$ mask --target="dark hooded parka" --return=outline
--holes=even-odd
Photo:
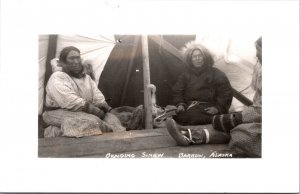
[[[184,61],[187,69],[179,76],[176,83],[173,87],[173,101],[176,106],[184,105],[185,111],[178,113],[175,119],[179,124],[188,125],[206,124],[211,123],[213,115],[227,113],[231,105],[233,94],[232,88],[228,79],[224,73],[218,69],[213,67],[214,62],[212,56],[208,50],[200,44],[188,43],[183,50]],[[202,65],[197,66],[193,57],[196,51],[199,53],[198,57]],[[216,113],[212,114],[208,113],[206,109],[210,107],[216,108]]]

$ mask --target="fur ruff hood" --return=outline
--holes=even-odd
[[[188,68],[189,69],[193,71],[201,71],[204,69],[211,69],[214,64],[213,56],[212,55],[208,49],[201,44],[194,41],[190,42],[189,42],[181,49],[181,53],[183,57],[183,61],[184,63]],[[200,69],[197,68],[193,66],[192,61],[192,53],[196,50],[200,50],[202,53],[204,57],[204,67]]]

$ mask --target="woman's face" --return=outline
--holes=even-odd
[[[192,58],[191,60],[194,67],[199,68],[203,67],[204,63],[204,57],[201,51],[197,49],[198,50],[194,50],[192,54]]]
[[[66,59],[66,65],[69,71],[71,71],[73,73],[77,74],[81,72],[82,71],[82,67],[80,55],[77,51],[72,50],[72,51],[69,52]]]

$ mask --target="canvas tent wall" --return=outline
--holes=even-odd
[[[215,33],[205,34],[197,34],[196,41],[201,43],[207,47],[214,55],[215,63],[215,67],[223,71],[227,76],[231,84],[234,89],[234,96],[232,104],[230,111],[241,111],[244,107],[244,103],[249,103],[247,99],[252,100],[254,95],[254,92],[250,86],[254,66],[257,62],[256,53],[255,42],[261,35],[258,33],[252,33],[238,34]],[[240,101],[242,99],[243,103]]]
[[[115,37],[122,43],[116,44],[101,75],[98,87],[99,87],[106,97],[112,99],[111,105],[114,107],[123,106],[132,106],[134,107],[143,104],[143,74],[142,51],[141,39],[139,35],[128,35],[124,36],[118,35]],[[157,104],[164,107],[165,106],[172,103],[172,93],[171,89],[176,80],[177,76],[181,73],[184,67],[183,66],[181,60],[166,50],[159,42],[155,41],[157,38],[173,40],[178,48],[182,47],[187,42],[195,40],[195,35],[181,35],[157,36],[153,35],[148,37],[149,60],[150,66],[150,75],[151,83],[156,86],[156,92]]]
[[[213,53],[215,61],[215,66],[225,72],[234,88],[235,97],[230,111],[235,111],[242,110],[244,103],[250,103],[254,93],[249,86],[251,82],[253,66],[256,62],[254,42],[258,38],[257,34],[238,39],[233,37],[216,34],[210,35],[166,35],[162,36],[158,35],[152,35],[148,36],[150,71],[151,79],[151,83],[157,87],[157,104],[161,106],[165,106],[172,103],[172,93],[171,89],[175,82],[178,76],[184,69],[181,56],[179,49],[183,47],[185,43],[194,40],[203,44]],[[100,78],[99,87],[106,96],[113,99],[112,105],[115,107],[125,105],[132,106],[136,106],[143,103],[143,86],[141,46],[139,36],[125,36],[115,38],[122,43],[116,45],[112,52]],[[130,78],[128,81],[125,77]],[[118,77],[117,81],[114,77]]]
[[[51,35],[41,35],[39,38],[39,114],[42,113],[44,90],[45,84],[47,81],[46,77],[52,73],[49,67],[51,58],[57,57],[60,51],[63,47],[72,45],[78,47],[82,53],[82,58],[91,61],[99,89],[103,92],[106,98],[112,98],[111,105],[114,107],[126,105],[131,106],[135,106],[143,104],[143,84],[141,46],[140,36],[134,35],[96,35],[92,36],[88,35],[57,35],[54,57],[46,58],[49,53]],[[148,36],[150,71],[151,81],[157,88],[156,96],[158,105],[163,106],[172,103],[172,96],[171,88],[184,67],[181,60],[180,49],[184,44],[192,40],[202,43],[214,54],[215,66],[225,72],[235,90],[252,100],[253,92],[249,86],[252,75],[252,67],[256,63],[254,42],[259,36],[254,34],[237,37],[235,36],[226,36],[218,34],[204,35],[154,35]],[[242,109],[243,104],[234,99],[231,109],[233,111]]]

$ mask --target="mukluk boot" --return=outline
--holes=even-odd
[[[242,123],[243,121],[243,117],[241,112],[237,112],[235,113],[225,114],[217,115],[213,116],[212,120],[212,124],[213,128],[219,131],[226,132],[224,133],[229,133],[231,129],[232,129],[236,126]]]
[[[172,119],[171,118],[167,118],[166,122],[166,126],[169,133],[172,137],[177,143],[178,145],[182,146],[195,145],[204,144],[209,142],[209,133],[207,129],[203,128],[185,128],[178,124]]]

